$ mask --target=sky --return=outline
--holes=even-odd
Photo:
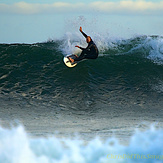
[[[63,37],[68,33],[74,34],[74,33],[78,32],[79,27],[82,26],[84,31],[86,31],[91,35],[97,35],[106,36],[107,33],[109,36],[120,37],[131,37],[135,35],[163,35],[163,0],[101,0],[103,1],[94,0],[50,0],[0,0],[0,43],[27,43],[44,42],[51,39],[59,39]]]

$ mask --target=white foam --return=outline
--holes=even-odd
[[[75,47],[76,45],[85,47],[88,45],[85,43],[85,39],[81,39],[81,36],[79,34],[75,33],[73,34],[69,32],[67,32],[64,37],[63,39],[63,43],[59,48],[65,56],[69,54],[77,54],[81,52],[81,50]]]
[[[5,163],[39,163],[37,162],[46,163],[94,163],[117,162],[163,162],[163,153],[162,149],[163,139],[163,130],[156,130],[153,128],[144,132],[137,131],[131,138],[129,145],[125,146],[120,144],[117,139],[113,138],[109,138],[104,142],[97,138],[92,140],[86,144],[83,140],[77,139],[71,140],[73,139],[65,138],[64,139],[53,137],[43,138],[30,138],[22,126],[17,126],[19,127],[9,129],[5,129],[0,126],[0,162]]]
[[[63,43],[59,48],[62,52],[64,55],[71,54],[77,54],[81,53],[81,50],[75,47],[76,45],[80,46],[84,48],[86,48],[88,44],[86,43],[86,39],[81,35],[83,34],[77,33],[73,33],[67,32],[64,37],[63,39]],[[117,41],[120,41],[121,39],[114,38],[109,36],[110,35],[101,35],[97,33],[92,36],[91,36],[93,40],[96,44],[100,52],[100,55],[102,52],[102,54],[109,49],[113,49],[117,47]]]
[[[161,65],[163,64],[163,38],[157,37],[159,38],[154,39],[148,38],[148,44],[150,45],[151,49],[148,57],[147,58],[153,61],[153,62],[158,64]]]
[[[97,33],[91,36],[94,41],[99,49],[100,57],[109,53],[113,53],[113,55],[126,55],[131,54],[136,52],[146,58],[157,64],[163,64],[163,38],[158,36],[135,36],[129,39],[116,38],[112,36],[109,35],[109,33],[104,35],[105,34],[99,34]],[[77,54],[81,53],[81,50],[75,47],[75,45],[78,45],[82,47],[87,47],[87,44],[85,38],[83,38],[82,34],[78,33],[72,33],[68,32],[70,33],[66,33],[63,39],[63,43],[60,47],[60,49],[63,53],[64,55],[71,54]]]

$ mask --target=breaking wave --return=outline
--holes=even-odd
[[[18,127],[7,129],[0,127],[0,162],[7,163],[7,162],[14,163],[30,163],[39,163],[37,162],[46,163],[90,163],[121,162],[129,163],[134,162],[146,162],[150,163],[159,162],[161,163],[163,159],[162,147],[163,139],[163,130],[157,130],[152,127],[150,129],[143,132],[137,131],[131,138],[128,146],[121,145],[116,138],[109,138],[105,141],[103,141],[98,138],[96,138],[88,142],[83,141],[78,138],[75,139],[51,137],[43,138],[30,138],[26,132],[23,126],[18,126]]]

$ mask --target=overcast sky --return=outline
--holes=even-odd
[[[56,39],[61,37],[68,32],[72,33],[78,31],[79,25],[83,26],[84,29],[92,34],[95,33],[101,34],[107,32],[111,35],[117,37],[124,37],[126,36],[131,37],[131,35],[139,34],[154,35],[163,35],[163,0],[105,0],[101,1],[91,0],[82,0],[84,1],[76,0],[22,0],[24,1],[16,0],[0,0],[0,43],[13,43],[20,42],[26,43],[41,42],[45,41],[49,39]]]

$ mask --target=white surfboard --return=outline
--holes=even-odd
[[[71,57],[73,59],[77,56],[74,55],[68,55],[64,57],[63,60],[63,61],[67,67],[71,67],[71,68],[76,66],[77,64],[77,62],[72,63],[69,59],[68,57]]]

